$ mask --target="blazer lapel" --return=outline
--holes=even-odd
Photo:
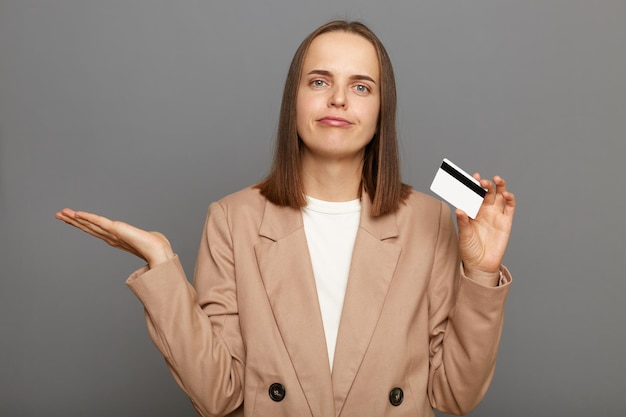
[[[399,245],[384,241],[398,235],[395,213],[377,217],[370,217],[371,203],[365,191],[362,200],[362,208],[360,225],[354,246],[347,289],[343,307],[333,365],[332,378],[336,415],[339,415],[367,349],[379,318],[389,285],[396,267],[401,249]]]
[[[329,362],[323,327],[315,282],[300,211],[289,208],[279,207],[267,202],[259,234],[268,240],[256,245],[255,252],[261,275],[275,319],[294,368],[313,415],[323,417],[335,414]]]

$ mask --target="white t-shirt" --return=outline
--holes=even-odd
[[[329,202],[316,199],[306,196],[307,206],[302,210],[305,233],[312,263],[325,334],[330,365],[332,370],[336,341],[346,289],[354,244],[359,224],[361,205],[359,199],[345,202]]]

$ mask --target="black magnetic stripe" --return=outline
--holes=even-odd
[[[444,171],[448,173],[461,182],[473,191],[479,195],[484,198],[486,194],[486,190],[472,181],[471,180],[444,161],[443,160],[441,167]]]

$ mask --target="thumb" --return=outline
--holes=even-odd
[[[470,226],[470,220],[468,215],[462,210],[457,208],[455,211],[456,219],[457,219],[458,231],[459,235],[463,234]]]

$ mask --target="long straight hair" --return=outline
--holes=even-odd
[[[321,34],[338,31],[359,35],[369,41],[376,49],[381,77],[380,93],[380,110],[376,132],[365,148],[362,176],[362,187],[368,194],[372,202],[371,215],[378,216],[392,212],[408,197],[411,187],[401,182],[396,125],[396,107],[397,99],[394,73],[390,59],[381,41],[368,27],[361,23],[336,20],[321,26],[306,37],[295,53],[290,65],[284,87],[273,162],[268,176],[256,186],[267,199],[277,205],[298,208],[306,206],[302,177],[301,158],[304,145],[298,135],[296,120],[296,103],[303,62],[312,41]]]

